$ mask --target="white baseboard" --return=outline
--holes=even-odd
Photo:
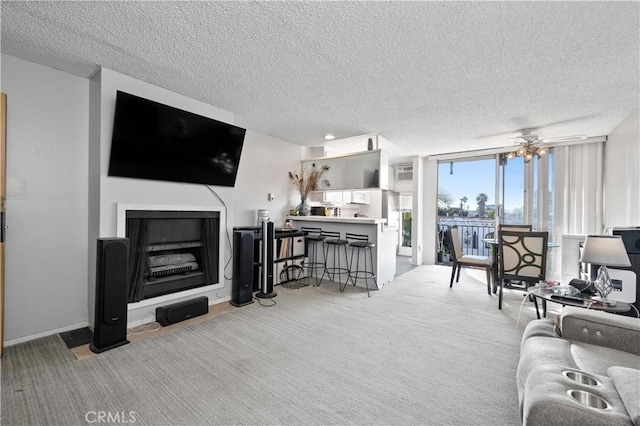
[[[88,326],[88,321],[84,321],[82,322],[66,326],[53,330],[49,330],[42,332],[18,338],[10,340],[4,342],[5,347],[7,347],[22,343],[40,338],[45,337],[63,332],[74,330]]]

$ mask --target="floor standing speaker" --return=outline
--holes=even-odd
[[[232,286],[232,293],[231,304],[235,306],[244,306],[253,303],[253,282],[254,260],[254,231],[234,231],[234,241],[233,248],[234,264]]]
[[[92,352],[99,353],[128,343],[127,338],[127,287],[128,265],[129,239],[125,238],[99,238],[97,242],[95,309],[93,340],[89,347]]]
[[[257,298],[272,298],[278,295],[274,290],[274,278],[273,274],[274,270],[274,248],[275,232],[274,223],[270,221],[263,221],[262,242],[262,277],[260,291],[256,295]]]

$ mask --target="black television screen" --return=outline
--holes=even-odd
[[[108,175],[122,177],[184,182],[234,187],[246,130],[235,126],[126,93],[117,91],[112,141]]]

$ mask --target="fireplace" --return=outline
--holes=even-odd
[[[127,291],[129,303],[135,303],[147,299],[220,283],[221,250],[220,245],[221,215],[219,211],[168,210],[156,209],[150,210],[136,209],[123,210],[124,216],[119,221],[125,221],[124,234],[130,241],[129,266],[129,275]]]

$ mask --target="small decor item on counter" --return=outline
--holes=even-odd
[[[300,193],[301,203],[296,208],[299,216],[306,216],[310,214],[311,208],[307,202],[307,199],[310,192],[319,190],[321,185],[327,187],[331,186],[329,181],[325,178],[323,180],[323,175],[331,168],[327,165],[323,165],[318,169],[314,162],[311,169],[306,177],[304,168],[299,174],[295,173],[289,172],[289,178],[291,182],[295,184]]]
[[[368,141],[368,150],[373,150],[373,142],[372,138],[369,138]]]
[[[296,212],[297,210],[299,216],[306,216],[310,215],[311,211],[311,207],[308,203],[306,199],[307,198],[301,198],[301,202],[296,207]]]

